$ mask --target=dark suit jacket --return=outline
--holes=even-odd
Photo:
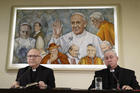
[[[138,83],[136,79],[135,72],[131,70],[119,67],[118,65],[116,69],[114,70],[116,71],[117,69],[118,73],[118,78],[120,86],[121,89],[123,85],[128,85],[132,87],[134,89],[140,89],[140,85],[139,87]],[[102,69],[104,70],[96,71],[95,74],[94,78],[97,77],[102,77],[103,89],[112,89],[109,82],[110,82],[109,77],[110,73],[111,73],[109,69]],[[90,85],[89,89],[94,88],[95,88],[95,80],[93,80],[91,85]]]
[[[55,88],[55,80],[53,70],[51,69],[40,65],[37,69],[36,72],[37,70],[37,76],[35,81],[37,82],[42,81],[46,82],[44,83],[47,84],[47,88]],[[27,66],[27,67],[19,69],[16,80],[17,81],[20,83],[20,86],[26,86],[28,84],[32,83],[31,76],[31,67]]]

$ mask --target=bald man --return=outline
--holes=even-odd
[[[79,47],[77,45],[73,44],[69,49],[68,53],[66,54],[68,57],[69,63],[72,64],[78,64],[79,60],[79,56],[78,58],[79,52]]]
[[[28,87],[26,86],[32,84],[36,84],[38,85],[40,89],[46,89],[55,88],[55,81],[54,74],[52,69],[48,68],[45,67],[40,65],[40,63],[42,59],[41,54],[40,56],[40,51],[37,49],[31,49],[27,54],[27,61],[29,65],[30,66],[28,66],[24,68],[19,69],[16,80],[11,87],[14,88],[19,88],[20,86],[24,87]]]

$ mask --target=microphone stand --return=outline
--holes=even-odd
[[[120,85],[119,81],[114,73],[115,72],[110,70],[111,68],[111,66],[109,64],[107,67],[110,71],[117,82],[117,90],[120,90]]]
[[[115,72],[111,72],[113,76],[117,82],[117,90],[120,90],[120,86],[119,81],[114,73]]]

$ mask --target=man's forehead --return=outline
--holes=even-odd
[[[72,49],[77,49],[80,48],[76,45],[72,45]]]
[[[90,17],[91,20],[97,20],[93,17]]]
[[[78,19],[76,18],[80,19],[84,19],[83,16],[79,15],[80,14],[76,14],[72,16],[71,15],[71,19]]]
[[[104,44],[105,45],[101,45],[101,48],[105,48],[108,47],[108,46]]]
[[[54,51],[59,49],[56,48],[52,48],[54,49],[50,49],[50,51]]]
[[[39,23],[35,23],[34,25],[39,25]]]
[[[88,46],[88,48],[96,48],[93,46]]]
[[[28,54],[39,54],[39,51],[34,49],[33,49],[29,51]]]
[[[116,55],[112,52],[110,51],[108,52],[107,52],[103,55],[106,56],[114,56]]]
[[[22,26],[20,28],[21,31],[28,31],[29,29],[30,28],[26,25]]]
[[[77,47],[76,47],[71,50],[78,51],[79,51],[79,48]]]

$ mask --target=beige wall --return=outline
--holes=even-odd
[[[140,11],[139,13],[140,7],[140,0],[0,0],[0,48],[0,88],[6,88],[10,87],[11,83],[15,80],[17,71],[7,71],[6,68],[6,62],[7,56],[6,58],[7,52],[8,42],[9,32],[10,18],[11,6],[16,5],[47,5],[56,6],[71,5],[75,6],[79,5],[83,5],[87,6],[91,5],[105,5],[118,4],[119,6],[119,32],[118,37],[119,35],[119,55],[120,57],[119,62],[121,66],[135,70],[138,81],[140,82],[140,76],[139,72],[140,68],[139,69],[140,63],[140,48],[140,40],[140,30],[139,32],[140,26]],[[58,87],[63,87],[80,88],[84,89],[88,88],[88,87],[90,83],[93,78],[94,71],[55,71],[56,85]]]

